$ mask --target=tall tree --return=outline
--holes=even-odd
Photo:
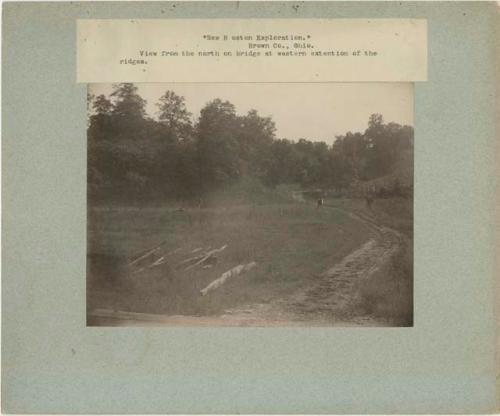
[[[157,113],[159,121],[168,129],[170,133],[178,139],[185,139],[187,134],[190,134],[191,126],[191,113],[187,111],[184,98],[171,91],[166,91],[160,98],[158,103],[155,105],[159,108]]]
[[[92,104],[92,108],[95,114],[100,115],[104,115],[108,116],[112,114],[113,108],[111,101],[101,94],[94,99]]]
[[[201,188],[204,192],[229,182],[240,177],[240,160],[238,150],[238,144],[235,138],[237,129],[237,119],[234,105],[227,101],[223,101],[218,98],[206,104],[201,111],[199,121],[197,127],[197,134],[199,169],[199,178]]]
[[[121,83],[114,85],[114,90],[111,94],[115,101],[113,111],[113,115],[128,119],[129,121],[133,121],[137,119],[141,119],[145,117],[145,111],[146,101],[138,93],[138,89],[133,83]]]
[[[274,123],[270,117],[261,117],[256,110],[251,110],[244,116],[238,117],[236,137],[239,147],[238,151],[242,170],[242,174],[248,174],[258,176],[263,176],[263,167],[262,162],[266,155],[270,150],[271,143],[275,138],[275,134],[276,128]]]

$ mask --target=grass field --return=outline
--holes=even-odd
[[[413,198],[389,198],[383,199],[381,198],[375,199],[370,208],[368,208],[364,199],[332,198],[325,201],[329,205],[343,209],[347,211],[356,213],[371,220],[376,223],[396,230],[404,235],[409,239],[413,238]]]
[[[210,315],[222,313],[225,309],[253,302],[265,303],[276,297],[286,296],[302,286],[312,284],[317,275],[337,262],[368,239],[370,231],[362,224],[339,211],[324,209],[316,209],[313,205],[276,199],[266,203],[243,203],[245,199],[228,201],[221,196],[202,208],[185,208],[181,211],[175,206],[134,208],[122,207],[88,207],[88,254],[87,309],[104,308],[127,311],[179,315]],[[168,261],[160,266],[144,269],[126,266],[132,257],[164,241],[158,256],[164,256]],[[238,265],[256,261],[257,266],[247,273],[231,279],[221,287],[201,297],[200,291],[224,272]],[[217,254],[217,263],[211,268],[194,267],[188,270],[182,262],[198,253],[197,249],[218,248],[227,244],[227,249]]]

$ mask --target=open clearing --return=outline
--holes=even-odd
[[[89,213],[92,217],[89,244],[88,325],[176,325],[271,326],[327,326],[338,325],[389,326],[392,322],[357,307],[360,285],[381,271],[400,246],[402,234],[390,228],[377,225],[372,217],[333,206],[316,209],[312,204],[293,201],[258,205],[244,204],[179,210],[175,207],[129,208],[94,208]],[[255,267],[245,273],[227,280],[224,284],[202,296],[199,292],[229,269],[255,261]],[[214,264],[204,265],[188,260],[221,247]],[[141,258],[141,252],[164,243],[141,265],[127,266],[133,258]]]

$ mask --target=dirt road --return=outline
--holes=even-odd
[[[327,209],[336,209],[362,223],[371,231],[369,240],[345,257],[338,263],[318,276],[314,284],[299,290],[289,297],[273,299],[268,303],[251,304],[228,310],[218,317],[205,317],[167,316],[139,314],[101,310],[90,313],[90,320],[99,325],[119,326],[142,325],[162,326],[166,325],[207,326],[217,325],[224,326],[389,326],[388,322],[377,320],[370,316],[363,316],[354,312],[356,297],[355,287],[381,268],[398,249],[402,241],[402,235],[395,230],[375,224],[372,219],[327,205]]]
[[[386,326],[390,323],[377,320],[369,316],[361,316],[353,312],[353,307],[356,300],[355,286],[364,279],[367,279],[389,260],[394,252],[398,250],[402,239],[401,234],[394,230],[376,225],[372,220],[353,213],[346,213],[351,217],[362,222],[373,231],[374,237],[370,239],[359,248],[352,252],[330,269],[321,274],[313,286],[300,290],[287,299],[277,299],[267,304],[255,304],[226,311],[222,318],[229,320],[236,320],[248,325],[253,325],[259,322],[281,322],[284,326],[291,322],[297,323],[302,322],[303,325],[341,325]],[[333,206],[329,209],[338,209]]]

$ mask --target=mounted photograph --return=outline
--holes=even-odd
[[[87,102],[87,258],[86,289],[88,326],[270,326],[413,327],[413,237],[414,83],[399,83],[350,83],[88,83]]]

